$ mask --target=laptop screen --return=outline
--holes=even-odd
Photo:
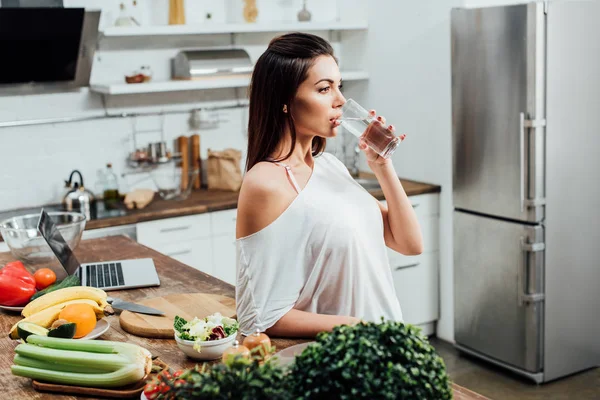
[[[38,225],[38,230],[44,238],[49,246],[69,275],[73,275],[77,273],[80,266],[79,262],[61,234],[56,225],[51,219],[49,215],[42,209]]]

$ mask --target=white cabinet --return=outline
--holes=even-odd
[[[236,209],[221,211],[210,213],[213,237],[212,235],[213,265],[214,276],[235,286],[236,276],[236,247],[235,234],[236,228],[237,208]]]
[[[145,222],[137,224],[137,234],[138,242],[172,258],[231,284],[235,284],[236,266],[235,230],[237,209]]]
[[[153,221],[145,222],[137,224],[137,234],[138,242],[151,247],[162,244],[201,238],[207,238],[211,236],[210,214],[198,214],[187,216],[170,218]]]
[[[236,246],[235,237],[221,235],[213,237],[212,241],[213,257],[213,276],[218,278],[235,286],[236,278]]]
[[[139,243],[151,248],[190,266],[209,274],[213,275],[213,265],[210,217],[208,213],[146,222],[137,224],[137,239]]]
[[[388,253],[394,285],[402,310],[405,322],[422,326],[436,321],[439,317],[439,244],[440,240],[439,221],[439,193],[434,193],[414,196],[409,197],[420,224],[423,237],[423,253],[417,256],[405,256],[388,248]]]
[[[159,245],[159,246],[154,249],[174,259],[197,269],[210,275],[214,275],[213,261],[212,244],[210,238],[205,238]]]

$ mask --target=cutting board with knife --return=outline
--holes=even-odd
[[[143,300],[135,303],[145,306],[151,307],[161,311],[166,315],[158,316],[136,313],[125,311],[121,313],[119,321],[122,329],[129,333],[137,336],[153,338],[166,338],[173,339],[174,335],[173,326],[173,322],[176,315],[177,315],[189,321],[195,317],[202,318],[218,312],[227,317],[234,317],[236,313],[235,308],[235,299],[220,295],[204,293],[177,294],[179,293],[160,297],[152,298]]]

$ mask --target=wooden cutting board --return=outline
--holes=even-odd
[[[158,309],[164,312],[166,316],[154,316],[124,311],[121,313],[119,321],[122,329],[131,334],[138,336],[152,338],[174,338],[173,323],[176,314],[189,321],[195,317],[202,318],[218,312],[227,317],[235,317],[235,299],[220,295],[201,293],[191,293],[189,294],[173,294],[161,297],[152,298],[143,300],[135,303]]]

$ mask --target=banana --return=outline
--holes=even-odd
[[[106,302],[107,296],[105,291],[96,288],[83,286],[74,286],[57,290],[46,294],[34,300],[25,306],[21,314],[24,317],[28,317],[53,306],[62,303],[72,300],[83,299],[87,299],[95,301],[100,306],[104,309],[109,304]]]
[[[58,315],[61,313],[62,307],[60,308],[51,308],[44,310],[29,317],[23,319],[14,324],[11,329],[9,335],[11,339],[18,339],[17,325],[21,322],[30,322],[41,326],[47,328],[51,326],[54,321],[58,319]]]
[[[76,299],[63,302],[50,307],[29,316],[17,322],[11,329],[9,335],[13,339],[18,339],[17,326],[19,322],[29,322],[34,323],[43,327],[48,328],[57,320],[62,309],[68,305],[73,304],[88,304],[93,308],[96,315],[97,321],[107,315],[111,315],[115,312],[109,304],[107,308],[102,308],[96,301],[88,299]]]

